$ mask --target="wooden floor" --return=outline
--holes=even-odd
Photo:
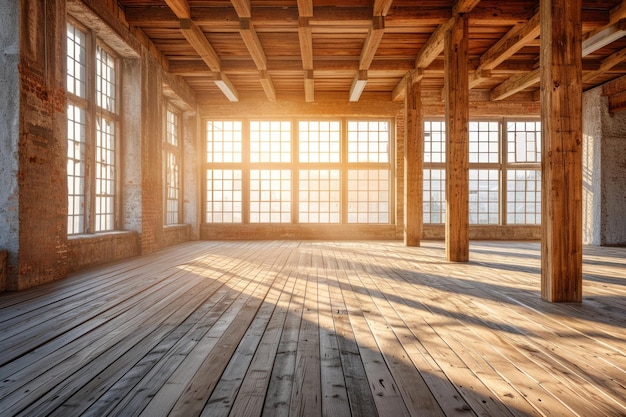
[[[538,243],[472,242],[469,264],[447,264],[441,242],[425,242],[421,248],[407,248],[400,242],[276,242],[191,242],[161,252],[86,271],[56,283],[23,292],[0,295],[0,416],[59,416],[327,416],[626,416],[626,248],[585,248],[584,300],[582,304],[551,304],[540,300]]]

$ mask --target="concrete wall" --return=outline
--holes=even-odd
[[[626,111],[613,114],[608,113],[608,99],[602,96],[602,88],[598,87],[585,93],[583,99],[583,163],[583,201],[584,205],[583,222],[583,240],[585,244],[604,245],[626,245]]]
[[[9,262],[14,272],[17,266],[17,254],[19,246],[19,224],[18,171],[19,116],[20,80],[18,69],[19,59],[19,2],[12,0],[0,0],[0,57],[0,249],[8,250]],[[0,292],[6,284],[6,271],[5,269],[4,284],[0,286]]]

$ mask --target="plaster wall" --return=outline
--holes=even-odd
[[[588,91],[583,96],[583,202],[584,206],[583,219],[583,243],[598,245],[626,245],[626,167],[626,112],[610,114],[608,110],[608,99],[602,95],[602,87]]]
[[[0,56],[0,249],[8,250],[8,263],[15,266],[17,260],[19,225],[19,208],[17,175],[18,169],[19,115],[20,79],[18,70],[19,56],[19,2],[12,0],[0,0]],[[6,271],[0,279],[0,291],[4,290],[6,283]]]

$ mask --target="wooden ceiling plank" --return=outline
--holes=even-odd
[[[535,85],[540,82],[540,67],[528,73],[511,77],[492,90],[490,94],[490,98],[492,101],[496,101],[504,99],[518,92]]]
[[[374,16],[372,22],[372,26],[369,31],[361,53],[359,69],[362,70],[366,70],[370,67],[384,34],[385,27],[384,26],[384,16]]]
[[[191,16],[190,11],[190,7],[187,0],[166,0],[167,4],[174,13],[179,19],[189,19]]]
[[[211,70],[217,72],[221,71],[221,61],[215,50],[210,43],[202,31],[194,22],[189,19],[180,19],[180,30],[187,40],[200,56],[203,61],[208,65]]]
[[[250,22],[250,18],[244,17],[240,19],[240,34],[252,58],[256,65],[258,70],[267,70],[267,59],[263,48],[254,27]]]
[[[240,18],[250,18],[251,16],[251,9],[250,0],[231,0],[231,2],[237,14]]]

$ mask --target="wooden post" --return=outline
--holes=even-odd
[[[581,0],[541,0],[541,53],[540,57],[541,71],[542,160],[542,269],[541,273],[542,299],[554,302],[580,302],[582,298],[582,61]]]
[[[446,136],[446,214],[445,235],[446,255],[447,261],[458,262],[466,262],[469,258],[469,138],[468,130],[469,118],[469,86],[468,63],[468,22],[467,15],[462,14],[455,17],[453,22],[445,37],[444,51],[445,59],[445,74]]]
[[[406,246],[420,246],[423,218],[423,129],[423,114],[421,104],[421,78],[417,70],[411,72],[406,80],[407,86],[407,91],[405,103],[406,117],[406,127],[404,157],[404,185],[405,223],[404,240]]]

